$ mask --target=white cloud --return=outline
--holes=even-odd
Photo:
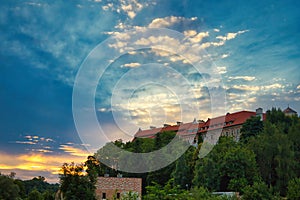
[[[105,108],[99,108],[98,111],[101,112],[106,112],[108,110]]]
[[[128,11],[127,13],[130,18],[133,19],[136,15],[137,14],[133,11]]]
[[[273,83],[275,84],[267,85],[258,86],[256,85],[236,85],[232,86],[232,88],[237,89],[238,89],[251,92],[255,92],[260,91],[262,93],[269,93],[270,90],[282,89],[285,87],[282,84],[278,83]]]
[[[226,58],[230,55],[228,54],[225,54],[221,55],[221,58]]]
[[[238,89],[248,91],[259,91],[261,88],[258,86],[244,85],[235,85],[231,88]]]
[[[26,2],[24,3],[31,6],[35,6],[40,7],[44,5],[40,3],[30,2]]]
[[[122,67],[124,67],[133,68],[141,66],[141,64],[139,63],[133,62],[135,63],[127,63],[121,66]]]
[[[189,22],[197,20],[197,18],[195,17],[189,18],[173,16],[168,16],[170,17],[161,18],[157,18],[153,20],[152,21],[148,26],[150,28],[160,28],[169,27],[175,24],[182,22]]]
[[[196,35],[188,39],[192,42],[197,43],[198,43],[202,41],[202,39],[209,36],[209,32],[201,32]]]
[[[215,70],[216,73],[223,74],[227,73],[227,69],[226,66],[219,66],[221,67],[216,67]]]
[[[274,84],[263,86],[262,85],[262,89],[270,90],[273,89],[279,89],[284,88],[284,86],[278,83],[274,83]]]
[[[191,37],[196,35],[197,33],[197,31],[193,30],[187,30],[182,33],[187,37]]]
[[[232,77],[232,76],[228,78],[231,80],[239,80],[239,79],[247,81],[251,81],[255,80],[255,77],[253,76],[236,76]]]
[[[114,4],[113,3],[109,3],[106,5],[102,6],[102,9],[106,11],[110,9],[112,9]]]
[[[236,38],[237,35],[242,34],[249,31],[250,30],[241,30],[243,31],[239,31],[235,33],[228,33],[224,36],[217,36],[216,38],[221,40],[224,41],[231,40],[235,38]]]
[[[140,12],[142,9],[151,5],[155,5],[155,2],[147,2],[141,3],[137,0],[118,0],[120,1],[116,1],[113,3],[109,3],[103,6],[102,5],[102,9],[106,11],[108,10],[115,11],[119,13],[123,12],[124,13],[131,19],[135,18],[135,17],[139,11]]]

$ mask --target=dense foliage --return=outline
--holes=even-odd
[[[44,177],[40,176],[36,177],[31,180],[25,180],[15,179],[15,173],[12,172],[10,175],[2,175],[0,172],[0,199],[7,200],[13,200],[18,199],[18,200],[22,199],[27,200],[54,200],[55,198],[55,193],[57,192],[59,185],[57,184],[50,184],[46,182]]]

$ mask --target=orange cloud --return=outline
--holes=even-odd
[[[70,148],[63,148],[67,153],[59,154],[45,154],[41,152],[32,152],[29,154],[12,154],[5,152],[0,152],[1,161],[0,162],[0,171],[5,172],[13,171],[17,171],[17,177],[22,179],[29,177],[25,174],[36,174],[31,177],[47,174],[50,175],[58,174],[61,166],[65,162],[69,163],[71,162],[80,163],[84,162],[89,154],[83,151],[76,148]],[[56,179],[52,177],[52,182],[57,182],[58,180],[56,175]]]

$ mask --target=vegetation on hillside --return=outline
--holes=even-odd
[[[53,200],[55,199],[55,195],[58,190],[59,186],[59,184],[50,184],[46,182],[44,177],[40,176],[36,177],[31,180],[25,180],[15,179],[15,173],[12,172],[10,175],[4,175],[0,173],[0,199],[3,200],[21,200],[19,199],[28,200]]]

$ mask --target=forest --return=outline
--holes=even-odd
[[[59,184],[50,184],[46,182],[44,177],[40,176],[34,178],[30,180],[24,180],[16,179],[15,177],[16,173],[12,172],[8,175],[5,175],[0,173],[0,199],[3,200],[16,200],[14,199],[21,200],[54,200],[55,198],[55,194],[58,190],[59,188]]]
[[[61,169],[59,190],[63,192],[65,199],[95,199],[95,185],[98,176],[104,176],[104,174],[109,174],[109,176],[117,176],[117,174],[122,173],[123,177],[140,177],[143,181],[143,194],[142,199],[148,200],[165,199],[191,200],[206,199],[237,199],[237,196],[217,196],[215,192],[237,192],[241,198],[247,200],[258,199],[300,199],[300,118],[296,116],[291,117],[286,115],[279,109],[274,108],[266,112],[266,121],[261,121],[259,117],[253,117],[247,120],[242,129],[240,141],[236,141],[230,137],[220,137],[218,142],[210,153],[203,158],[199,158],[199,151],[202,145],[201,137],[199,137],[198,146],[190,146],[186,152],[175,162],[168,166],[157,171],[139,174],[121,172],[105,165],[99,161],[106,147],[99,149],[93,156],[89,156],[85,163],[78,164],[72,163],[65,163]],[[133,141],[125,142],[118,140],[111,143],[128,151],[139,153],[154,151],[168,144],[177,133],[172,132],[158,133],[155,139],[143,138],[137,138]],[[19,191],[18,198],[24,196],[24,193],[29,194],[26,189],[18,190],[19,185],[15,179],[5,176],[6,179],[12,179],[12,184],[16,187],[15,191]],[[39,188],[34,189],[40,193],[46,192]],[[3,191],[0,191],[0,199],[7,199],[3,197]],[[136,199],[130,196],[123,199]]]

